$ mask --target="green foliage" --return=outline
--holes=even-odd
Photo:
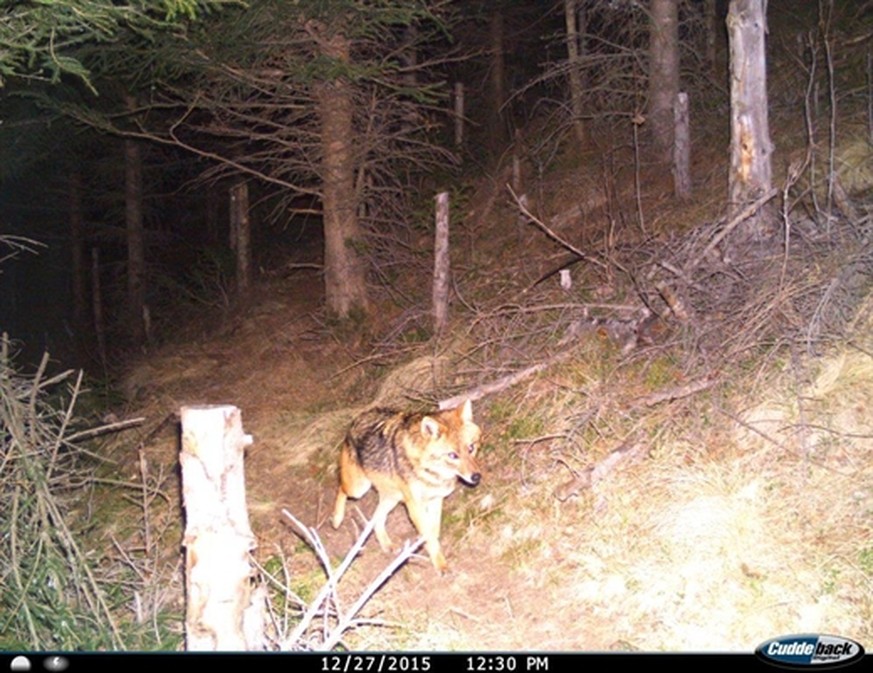
[[[198,5],[197,0],[163,0],[166,7],[166,17],[167,21],[172,21],[178,18],[185,18],[193,20],[197,17]]]
[[[538,416],[532,416],[520,415],[513,418],[510,422],[506,430],[506,435],[509,440],[523,440],[532,438],[543,433],[544,429],[544,423],[542,417]]]
[[[408,212],[398,212],[410,191],[403,182],[411,172],[426,172],[450,162],[452,157],[435,142],[438,129],[429,109],[445,91],[439,62],[426,59],[438,41],[445,42],[447,20],[441,4],[433,0],[325,1],[253,0],[245,10],[230,10],[193,25],[183,41],[166,34],[154,50],[145,50],[141,57],[153,68],[151,88],[162,92],[165,103],[190,112],[185,119],[185,146],[227,161],[216,173],[235,174],[242,170],[261,179],[263,203],[270,202],[270,211],[283,217],[300,205],[299,195],[311,196],[322,179],[319,99],[326,83],[343,82],[354,105],[352,163],[366,178],[357,196],[378,221],[407,221]],[[166,135],[160,115],[152,114],[147,121],[157,135]],[[129,61],[124,71],[144,73],[143,61]],[[413,53],[418,59],[413,67],[408,64]]]
[[[167,291],[169,295],[198,306],[225,308],[229,306],[232,294],[235,275],[235,258],[231,250],[219,247],[207,247],[199,252],[195,261],[185,272],[182,277],[170,272],[157,274],[155,281],[157,286]]]
[[[858,561],[860,569],[869,576],[873,577],[873,547],[867,547],[859,551],[858,556]]]
[[[167,588],[175,579],[176,568],[156,549],[166,534],[178,545],[178,519],[171,517],[167,523],[152,521],[143,541],[142,518],[130,515],[130,503],[115,496],[119,485],[118,468],[95,460],[95,453],[78,445],[84,435],[110,431],[85,423],[80,407],[82,375],[70,385],[68,372],[46,379],[43,365],[34,376],[22,376],[13,367],[5,337],[0,348],[0,563],[0,650],[56,650],[179,649],[182,638],[183,615],[166,601]],[[103,546],[108,530],[115,541],[137,539],[136,546],[123,549],[123,563],[115,563],[91,547],[91,539]],[[149,509],[142,503],[167,499],[159,490],[159,475],[144,480],[137,507]],[[136,605],[137,619],[130,619],[131,606]]]
[[[314,568],[303,574],[298,574],[294,576],[288,588],[292,595],[298,597],[299,601],[308,604],[314,600],[324,583],[324,575],[320,568]],[[302,553],[305,547],[298,546],[297,553]]]
[[[681,373],[677,368],[676,364],[668,354],[664,354],[645,363],[644,372],[644,379],[646,388],[653,391],[675,384]]]
[[[545,428],[544,418],[536,412],[540,410],[533,410],[529,413],[520,410],[518,406],[508,401],[495,400],[489,407],[489,425],[493,427],[500,427],[499,435],[501,442],[507,442],[530,439],[543,433]]]
[[[430,0],[375,0],[368,2],[357,0],[296,0],[294,4],[299,12],[306,14],[309,18],[326,23],[343,23],[349,36],[355,38],[369,38],[378,39],[384,37],[383,31],[389,28],[407,26],[416,22],[434,22],[441,27],[445,27],[433,10],[435,3]]]
[[[90,43],[106,44],[118,39],[124,31],[130,31],[151,40],[157,32],[178,28],[183,20],[191,20],[214,5],[224,4],[224,0],[142,0],[123,2],[108,0],[25,0],[17,2],[5,2],[0,29],[0,87],[4,86],[8,79],[19,77],[42,79],[56,83],[65,73],[83,80],[90,88],[90,72],[74,53],[77,48]]]

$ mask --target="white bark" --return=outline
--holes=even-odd
[[[679,199],[686,199],[691,196],[692,186],[690,163],[691,146],[688,93],[680,92],[674,105],[674,145],[673,158],[674,192]]]
[[[449,280],[450,272],[449,239],[449,192],[441,192],[436,196],[434,274],[433,290],[434,332],[438,336],[444,331],[448,318]]]
[[[257,544],[250,526],[246,505],[243,460],[245,447],[252,443],[252,437],[243,433],[240,411],[235,406],[217,406],[183,407],[181,411],[182,431],[182,447],[180,458],[186,525],[183,543],[186,554],[186,637],[188,650],[203,651],[257,650],[264,649],[262,603],[255,599],[259,596],[251,584],[255,572],[248,555]]]
[[[729,197],[733,213],[771,191],[772,187],[771,155],[773,150],[768,123],[768,101],[766,71],[766,40],[767,26],[765,12],[765,0],[731,0],[727,20],[730,47],[731,101],[731,165],[729,179]],[[758,215],[749,219],[745,234],[757,239],[766,236],[767,218]]]

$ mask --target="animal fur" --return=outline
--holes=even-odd
[[[401,501],[405,504],[411,520],[423,538],[432,563],[441,574],[448,567],[439,542],[443,500],[454,491],[459,478],[473,487],[481,481],[481,475],[475,458],[480,440],[480,428],[473,422],[471,401],[467,400],[455,409],[424,414],[377,408],[365,412],[352,421],[339,457],[339,484],[332,521],[333,528],[337,528],[343,522],[347,498],[361,498],[374,485],[379,495],[379,502],[373,515],[375,534],[383,550],[389,551],[393,546],[385,528],[387,516]]]

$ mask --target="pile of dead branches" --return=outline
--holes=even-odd
[[[0,650],[43,650],[116,649],[124,648],[104,590],[96,578],[94,561],[81,546],[81,538],[71,523],[70,509],[93,482],[93,463],[76,444],[74,406],[82,384],[81,374],[73,382],[70,370],[54,376],[46,375],[47,355],[33,376],[21,375],[13,366],[9,340],[4,334],[0,351],[0,541]]]

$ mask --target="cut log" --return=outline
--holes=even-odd
[[[243,462],[244,450],[252,441],[252,437],[243,433],[240,411],[234,405],[182,407],[182,445],[180,458],[186,525],[183,542],[186,561],[186,631],[187,649],[193,651],[265,650],[264,627],[264,605],[252,582],[255,572],[250,560],[250,553],[257,545],[250,526],[246,504]]]

